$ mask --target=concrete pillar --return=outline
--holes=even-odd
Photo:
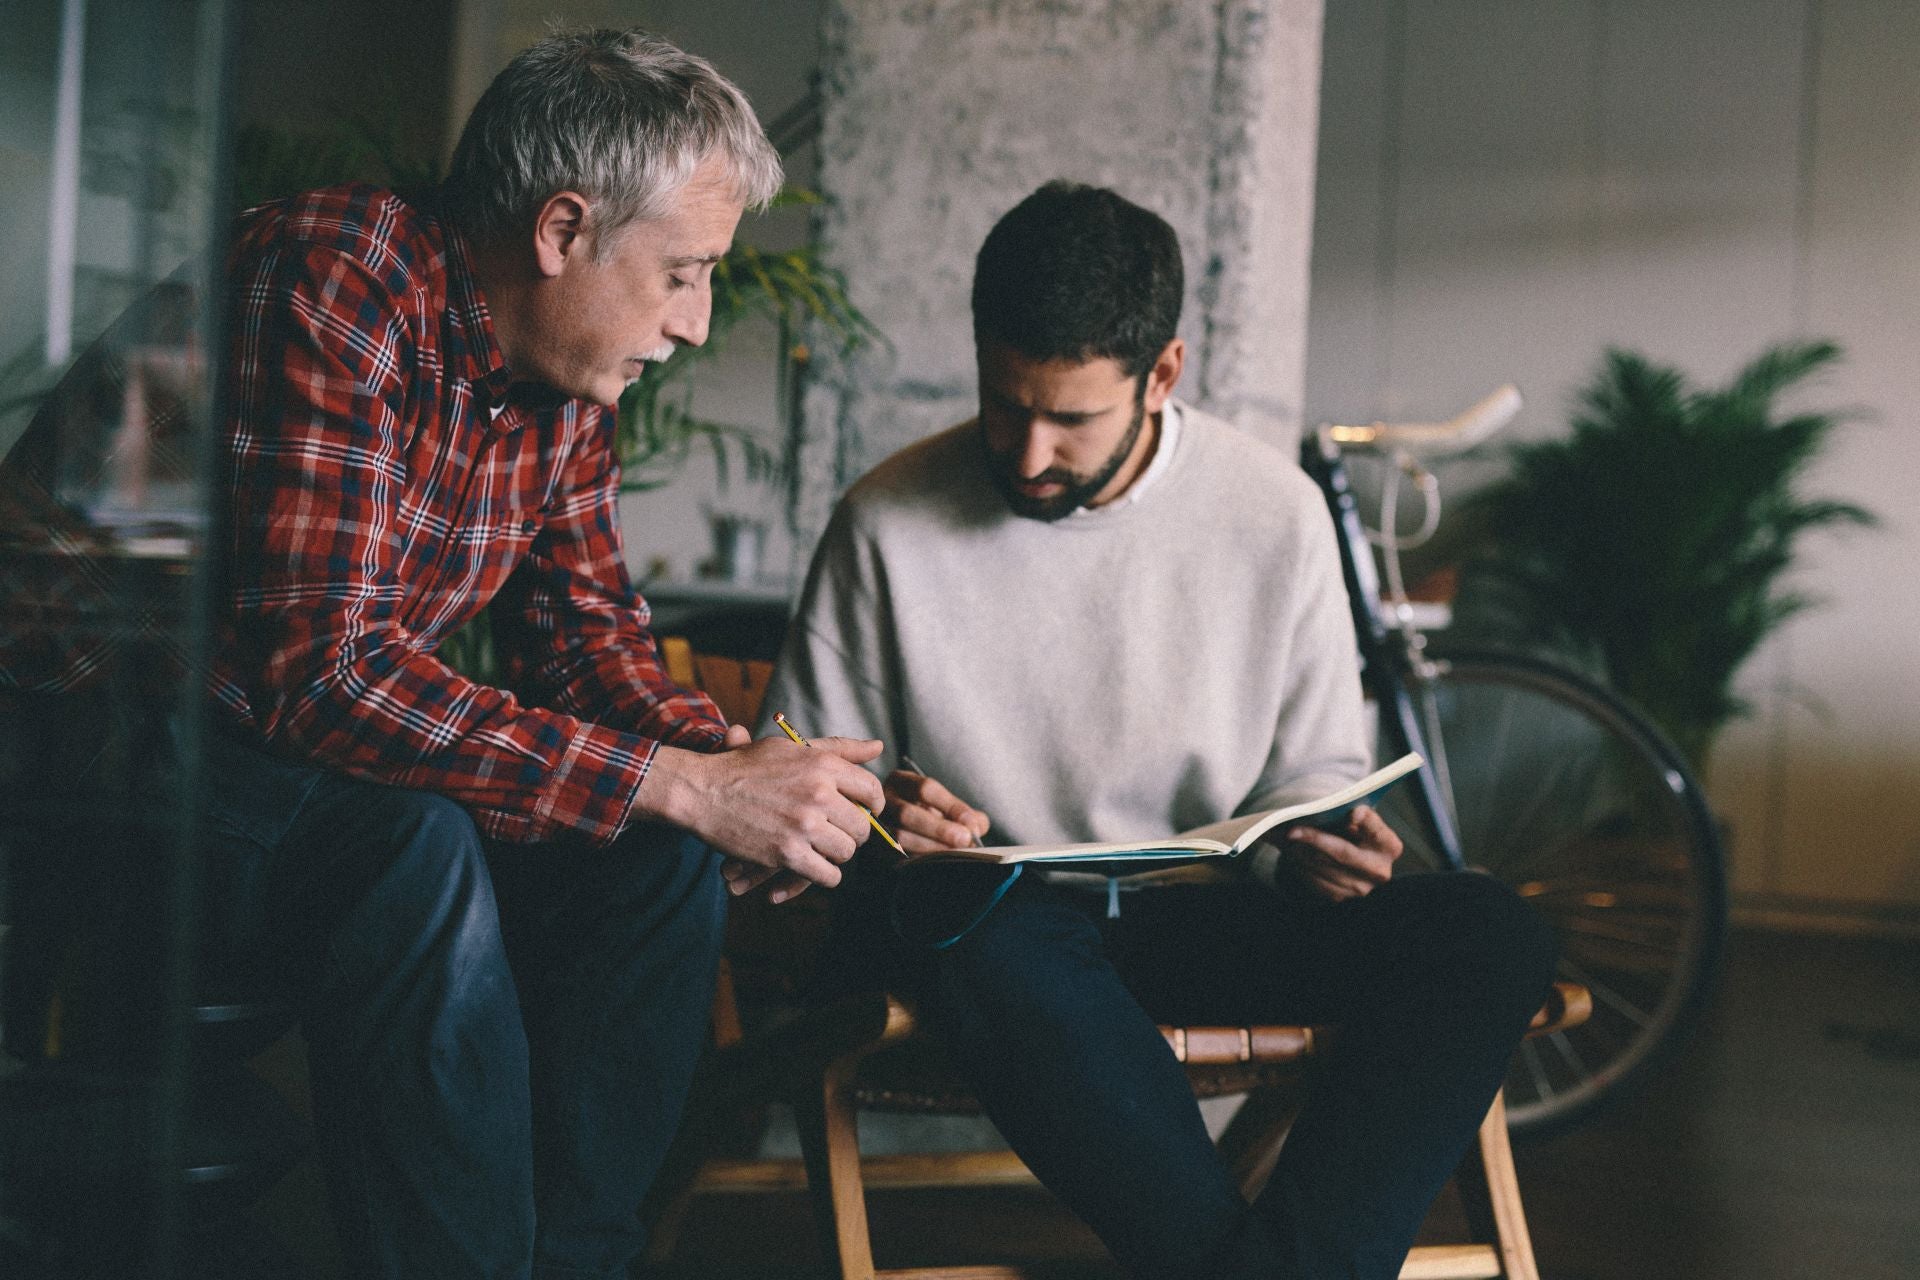
[[[804,405],[806,431],[796,515],[803,555],[841,487],[896,448],[971,415],[976,399],[968,299],[974,254],[995,219],[1032,189],[1055,176],[1109,186],[1166,217],[1180,235],[1189,281],[1182,331],[1194,350],[1180,393],[1289,448],[1299,428],[1323,0],[1053,0],[1026,4],[985,0],[828,0],[822,58],[821,231],[830,261],[846,273],[851,295],[891,340],[892,347],[818,365]]]

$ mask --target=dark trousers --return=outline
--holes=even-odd
[[[1120,918],[1105,919],[1106,897],[1056,888],[1029,874],[966,936],[946,950],[910,950],[890,941],[875,906],[853,894],[837,938],[842,964],[871,974],[880,965],[916,997],[1007,1141],[1134,1275],[1149,1277],[1394,1277],[1431,1202],[1462,1157],[1501,1082],[1513,1050],[1550,984],[1556,946],[1549,927],[1504,886],[1483,875],[1407,876],[1345,905],[1249,884],[1172,886],[1123,895]],[[1185,1076],[1154,1024],[1227,1025],[1267,1022],[1337,1024],[1342,1032],[1322,1062],[1268,1185],[1249,1207],[1218,1159]]]
[[[356,1278],[618,1277],[645,1241],[637,1210],[674,1133],[706,1030],[725,907],[716,854],[684,832],[659,826],[633,828],[609,849],[501,845],[481,839],[465,811],[439,795],[359,782],[217,740],[209,748],[204,981],[280,991],[296,1002],[308,1044],[319,1149],[349,1270]]]

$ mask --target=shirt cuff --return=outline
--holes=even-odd
[[[582,721],[534,812],[534,840],[539,841],[570,833],[600,848],[617,840],[630,821],[637,793],[660,745],[656,742]]]

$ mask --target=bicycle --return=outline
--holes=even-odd
[[[1430,643],[1407,597],[1399,557],[1438,528],[1439,485],[1420,460],[1463,452],[1503,428],[1519,408],[1518,392],[1507,386],[1448,423],[1324,425],[1302,440],[1302,466],[1322,489],[1334,517],[1368,696],[1379,711],[1379,759],[1419,750],[1428,763],[1380,806],[1407,846],[1400,866],[1411,872],[1482,870],[1510,884],[1556,925],[1562,942],[1561,976],[1591,990],[1595,1012],[1585,1025],[1522,1044],[1506,1085],[1511,1130],[1538,1135],[1576,1124],[1644,1079],[1684,1036],[1712,987],[1724,938],[1726,909],[1722,848],[1704,796],[1677,752],[1642,714],[1590,678],[1535,656]],[[1345,465],[1348,453],[1377,455],[1387,463],[1379,530],[1369,536]],[[1426,506],[1421,529],[1403,540],[1395,529],[1400,484],[1411,477]]]

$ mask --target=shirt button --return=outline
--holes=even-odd
[[[534,534],[539,530],[539,525],[537,521],[531,519],[523,521],[521,528],[523,533],[530,535]]]

